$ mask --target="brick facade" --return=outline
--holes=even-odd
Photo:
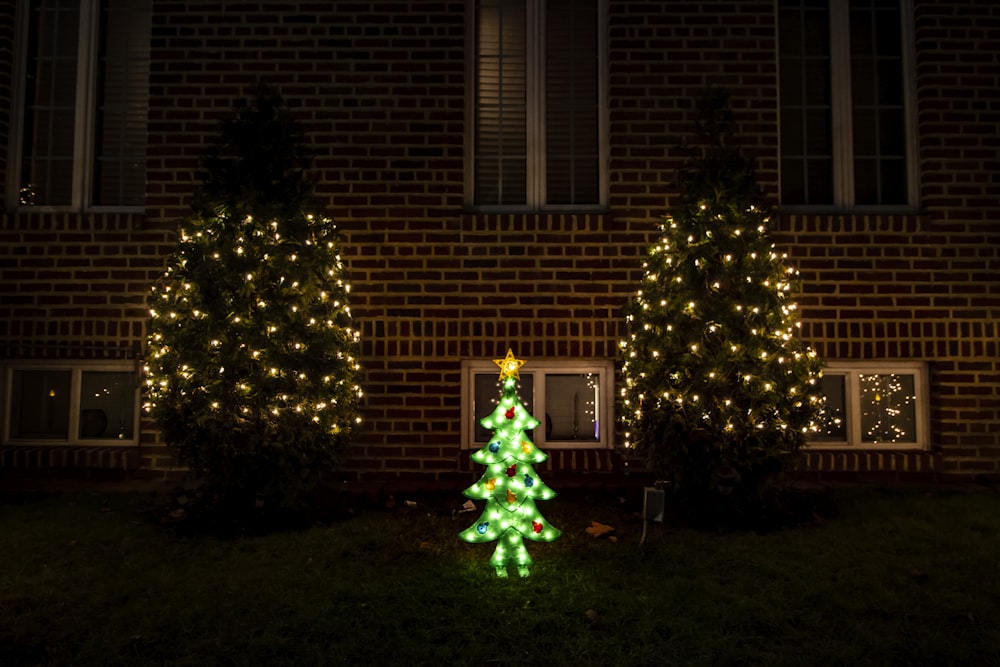
[[[420,0],[376,2],[154,0],[145,214],[19,212],[9,198],[0,222],[0,358],[133,356],[142,344],[147,290],[172,246],[177,221],[187,215],[199,157],[237,98],[259,79],[277,85],[296,110],[314,148],[317,189],[339,226],[352,289],[352,309],[362,333],[366,422],[345,473],[350,479],[391,484],[458,485],[471,479],[472,464],[459,448],[461,359],[500,357],[509,345],[521,358],[613,358],[623,329],[619,307],[638,286],[641,259],[671,198],[676,141],[691,127],[691,103],[706,86],[724,86],[732,95],[742,143],[757,158],[759,181],[777,199],[778,91],[774,2],[749,1],[655,2],[608,0],[609,205],[606,212],[582,214],[480,214],[466,208],[467,3]],[[803,274],[803,335],[827,360],[927,360],[931,369],[932,450],[927,452],[809,452],[805,464],[817,474],[919,473],[922,477],[1000,475],[1000,138],[1000,7],[981,1],[914,0],[920,214],[778,215],[773,238]],[[138,451],[125,456],[23,453],[24,445],[3,449],[0,466],[115,465],[157,476],[173,470],[172,459],[148,422]],[[543,470],[594,474],[623,471],[620,452],[557,451]],[[0,39],[0,99],[10,99],[13,57],[10,39]],[[0,108],[0,171],[8,168],[10,108]],[[0,37],[14,34],[14,0],[0,0]]]

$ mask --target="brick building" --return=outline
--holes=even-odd
[[[1000,6],[986,0],[707,0],[683,3],[630,0],[269,0],[0,0],[0,99],[11,102],[0,107],[0,475],[32,471],[158,478],[176,472],[169,452],[138,408],[137,359],[143,346],[147,290],[171,250],[179,220],[188,214],[198,159],[235,102],[258,80],[275,85],[295,109],[313,144],[317,190],[341,230],[364,366],[365,423],[344,476],[381,484],[459,486],[473,476],[467,449],[480,439],[474,416],[496,392],[494,360],[511,347],[527,361],[523,391],[547,424],[535,441],[552,455],[543,472],[594,481],[625,466],[613,423],[616,345],[623,331],[620,307],[640,283],[642,257],[671,198],[676,143],[691,127],[693,101],[709,86],[726,88],[733,99],[740,140],[757,162],[759,179],[778,208],[771,234],[803,276],[802,335],[829,364],[825,387],[844,427],[811,444],[803,465],[819,475],[969,478],[1000,474]]]

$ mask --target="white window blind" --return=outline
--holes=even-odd
[[[477,74],[476,137],[476,184],[477,204],[523,204],[526,200],[527,158],[527,13],[525,0],[482,0],[478,5],[476,70]]]
[[[546,121],[545,125],[546,147],[545,158],[546,204],[596,204],[599,190],[599,113],[598,62],[593,45],[597,45],[597,2],[581,2],[573,0],[549,0],[546,7],[546,77]]]
[[[150,53],[149,0],[109,0],[102,6],[99,44],[102,50],[99,56],[97,89],[98,97],[97,116],[95,126],[95,165],[92,194],[95,205],[142,206],[145,193],[145,160],[148,105],[148,80]]]

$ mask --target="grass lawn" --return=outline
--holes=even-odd
[[[764,534],[703,532],[653,524],[641,547],[642,521],[613,498],[565,494],[538,507],[565,536],[550,544],[528,543],[536,563],[529,578],[498,579],[486,563],[494,545],[467,545],[455,536],[479,515],[458,515],[430,503],[390,510],[367,510],[350,519],[301,531],[232,540],[181,537],[147,519],[149,496],[82,493],[0,501],[0,665],[402,665],[828,665],[1000,665],[1000,493],[990,489],[882,490],[841,489],[833,492],[831,515],[811,525]],[[614,540],[585,533],[592,520],[615,526]]]

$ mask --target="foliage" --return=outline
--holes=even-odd
[[[662,236],[649,248],[641,288],[625,307],[628,335],[622,342],[624,384],[621,412],[630,445],[671,482],[677,493],[694,507],[717,503],[742,511],[760,499],[769,482],[791,461],[806,437],[822,404],[817,392],[820,363],[813,351],[797,340],[798,315],[792,295],[797,286],[797,273],[769,240],[765,229],[770,216],[750,162],[733,142],[731,113],[726,94],[715,91],[702,100],[695,144],[683,146],[689,158],[676,177],[679,197],[662,224]]]
[[[169,258],[166,271],[151,289],[146,362],[148,409],[179,459],[207,483],[207,498],[244,509],[262,504],[292,505],[325,472],[334,468],[348,443],[355,422],[360,389],[357,383],[356,332],[352,327],[336,226],[316,207],[304,172],[307,163],[298,126],[277,94],[263,87],[253,100],[239,103],[236,117],[222,124],[220,144],[208,152],[195,214],[182,224],[178,246]]]

